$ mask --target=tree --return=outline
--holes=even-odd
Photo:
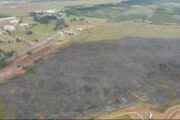
[[[54,29],[55,30],[66,28],[69,26],[69,25],[65,23],[64,19],[59,19],[57,24],[56,25]]]

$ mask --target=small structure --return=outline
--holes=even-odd
[[[77,31],[79,31],[79,32],[83,30],[82,28],[78,28]]]
[[[65,31],[64,34],[69,35],[75,35],[74,31],[72,30],[68,30],[70,31]]]
[[[29,24],[27,23],[21,23],[20,25],[19,23],[19,28],[23,28],[27,29],[29,26]]]
[[[15,26],[11,25],[5,25],[4,28],[5,31],[14,31],[15,30]]]
[[[0,31],[0,35],[3,35],[3,32]]]
[[[60,31],[59,33],[58,31],[58,34],[63,35],[64,33]]]

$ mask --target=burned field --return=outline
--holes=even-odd
[[[106,111],[118,105],[123,105],[139,101],[145,101],[153,103],[164,102],[170,100],[180,99],[180,40],[176,39],[153,39],[131,38],[126,38],[126,39],[114,41],[104,41],[84,43],[75,43],[65,48],[61,48],[59,52],[48,58],[40,61],[35,64],[35,73],[29,73],[25,75],[17,77],[0,86],[0,97],[6,104],[6,111],[8,117],[27,118],[39,118],[41,112],[45,118],[70,118],[75,116],[88,115],[94,113]]]

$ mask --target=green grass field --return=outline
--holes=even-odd
[[[157,38],[176,38],[180,37],[180,28],[176,28],[175,26],[171,26],[155,25],[143,23],[139,23],[131,21],[127,21],[129,22],[111,23],[109,23],[101,25],[91,30],[87,30],[76,36],[72,38],[75,41],[82,41],[80,42],[89,41],[105,40],[109,40],[120,39],[126,37],[136,37]]]

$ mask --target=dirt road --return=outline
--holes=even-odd
[[[180,119],[180,105],[176,105],[178,106],[174,106],[167,110],[164,115],[163,118],[164,119],[170,120],[175,119]]]
[[[45,55],[47,55],[47,54],[52,52],[53,50],[57,49],[63,45],[69,42],[67,41],[63,41],[58,44],[58,45],[54,47],[55,46],[49,46],[38,48],[38,50],[37,50],[30,55],[28,55],[26,54],[21,56],[17,58],[13,61],[6,67],[2,69],[0,69],[0,83],[3,83],[19,74],[24,74],[25,72],[22,68],[23,67],[27,66],[28,65],[35,63],[33,62],[41,58]],[[18,67],[22,67],[20,68]]]

